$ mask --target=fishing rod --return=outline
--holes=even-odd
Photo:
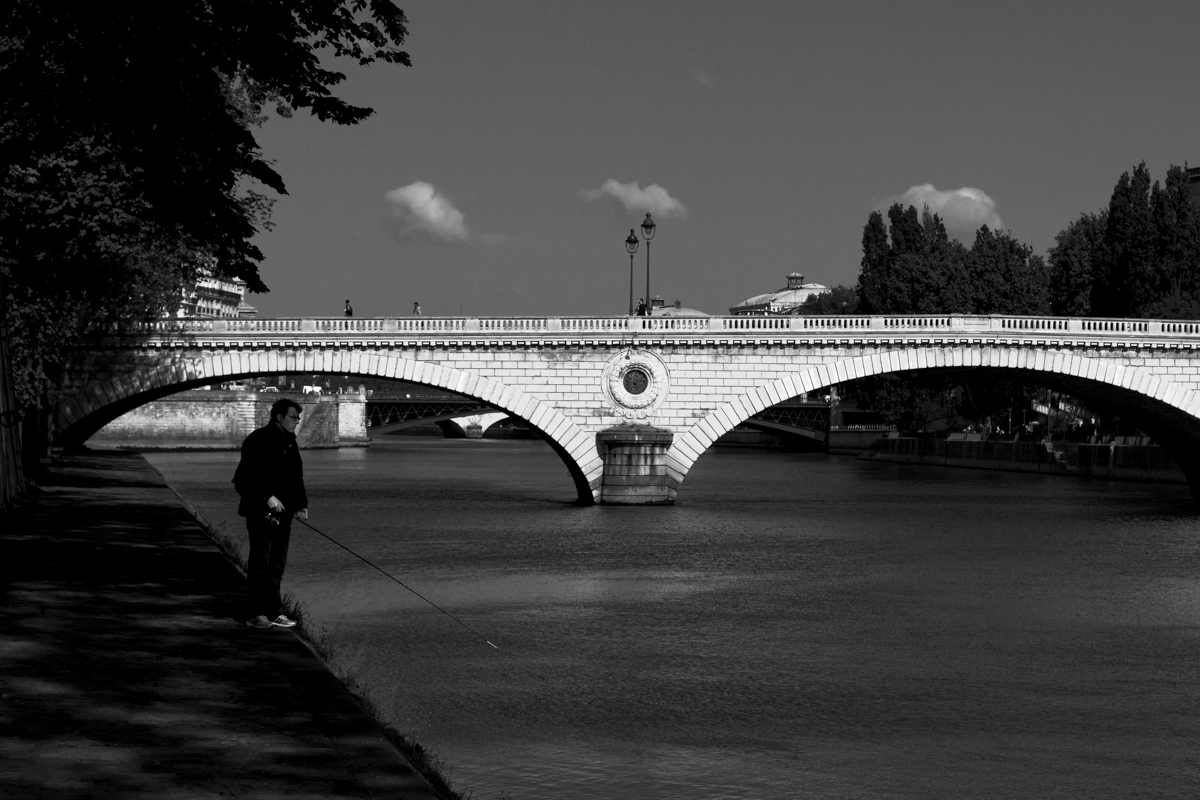
[[[491,647],[498,650],[498,647],[488,640],[484,636],[468,626],[448,612],[367,559],[318,529],[303,519],[296,517],[297,520],[313,531],[354,556],[436,609],[482,640]]]

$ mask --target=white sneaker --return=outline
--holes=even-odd
[[[296,622],[290,619],[281,613],[270,623],[274,626],[286,628],[291,628],[295,626]]]

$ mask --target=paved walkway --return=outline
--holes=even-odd
[[[87,454],[58,461],[42,491],[0,517],[0,567],[3,577],[0,623],[0,797],[39,798],[436,798],[436,794],[381,735],[373,723],[292,632],[248,630],[238,621],[244,582],[146,461],[131,454]]]

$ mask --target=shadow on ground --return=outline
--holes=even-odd
[[[74,456],[57,463],[43,490],[0,518],[3,612],[0,623],[0,795],[34,798],[95,797],[436,797],[387,742],[349,696],[290,631],[255,631],[239,624],[243,581],[140,455],[116,454]]]

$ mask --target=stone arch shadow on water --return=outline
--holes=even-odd
[[[354,369],[331,369],[329,365],[307,364],[301,372],[312,374],[345,374],[401,380],[453,392],[486,403],[525,423],[549,444],[566,465],[581,504],[592,504],[599,499],[603,465],[596,451],[594,437],[590,437],[554,407],[501,382],[471,372],[395,356],[378,356]],[[194,359],[189,365],[161,366],[95,382],[59,402],[55,419],[55,440],[65,448],[78,447],[110,421],[135,408],[176,393],[222,381],[231,381],[297,371],[279,364],[255,365],[234,364],[227,355]]]
[[[1200,505],[1200,406],[1200,394],[1140,368],[1121,365],[1111,361],[1029,348],[1011,347],[967,352],[974,357],[953,359],[943,348],[918,348],[879,355],[848,358],[825,365],[805,367],[754,388],[715,409],[679,435],[666,455],[668,475],[676,491],[697,459],[722,435],[764,409],[801,393],[877,375],[922,372],[948,373],[966,370],[992,372],[1074,396],[1098,410],[1116,413],[1130,420],[1163,447],[1187,477],[1196,505]]]

